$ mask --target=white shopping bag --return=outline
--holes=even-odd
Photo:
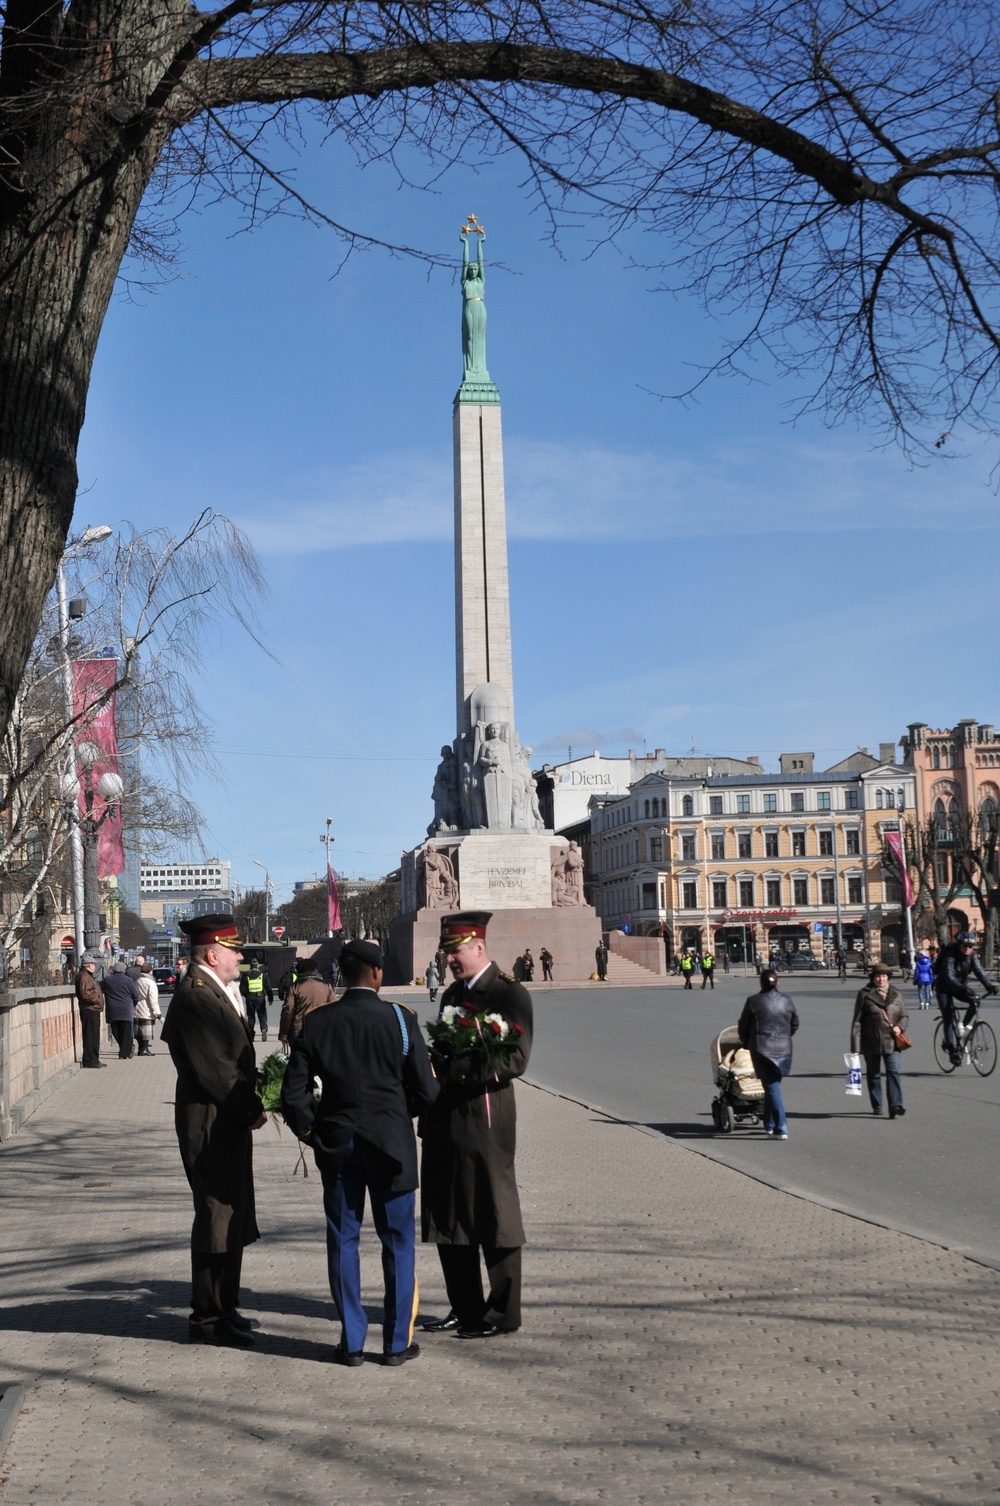
[[[854,1053],[844,1053],[844,1060],[847,1071],[847,1077],[845,1091],[847,1095],[862,1096],[862,1078],[861,1059],[859,1055]]]

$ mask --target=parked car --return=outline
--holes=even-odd
[[[158,987],[161,992],[172,992],[176,985],[176,975],[173,969],[168,967],[154,967],[153,972],[153,977]]]
[[[786,954],[780,961],[779,970],[783,969],[788,971],[803,970],[817,971],[825,968],[825,963],[820,959],[810,953],[804,952],[795,952]]]

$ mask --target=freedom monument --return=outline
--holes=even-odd
[[[515,726],[500,398],[486,365],[485,231],[472,214],[460,232],[464,256],[461,275],[463,376],[453,407],[456,616],[456,737],[443,747],[433,787],[433,816],[424,841],[402,857],[401,917],[393,929],[389,962],[393,979],[404,982],[421,973],[437,948],[441,914],[457,909],[486,909],[495,912],[489,931],[491,955],[506,971],[528,946],[536,958],[543,945],[552,951],[559,980],[589,978],[600,933],[599,918],[583,897],[583,856],[575,843],[558,841],[541,818],[530,762],[531,749],[521,745]]]

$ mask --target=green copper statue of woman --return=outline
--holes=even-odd
[[[462,333],[464,372],[464,381],[490,382],[486,364],[486,312],[484,298],[484,278],[483,245],[485,234],[477,225],[475,232],[478,240],[477,261],[471,261],[469,256],[468,233],[474,233],[465,226],[460,236],[463,246],[462,288],[463,294],[463,312]]]

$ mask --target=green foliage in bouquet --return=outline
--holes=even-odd
[[[281,1118],[281,1092],[288,1059],[281,1051],[275,1051],[267,1057],[257,1072],[257,1090],[265,1112],[277,1118]]]
[[[446,1057],[469,1054],[483,1058],[492,1066],[506,1063],[511,1053],[518,1048],[523,1031],[520,1026],[497,1013],[485,1011],[477,1013],[462,1006],[446,1006],[437,1018],[426,1021],[426,1028],[434,1050]]]

